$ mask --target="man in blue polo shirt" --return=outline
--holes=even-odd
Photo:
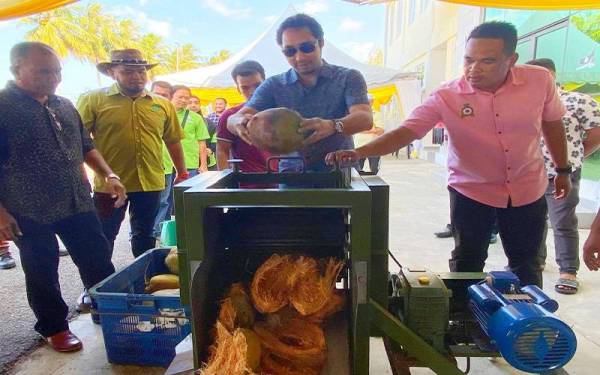
[[[329,64],[321,58],[324,42],[323,30],[315,19],[305,14],[297,14],[284,20],[277,30],[277,42],[292,69],[284,73],[271,77],[258,87],[252,97],[239,112],[229,118],[227,125],[228,130],[250,144],[246,124],[253,115],[269,108],[284,107],[296,110],[305,118],[301,125],[301,131],[309,134],[304,142],[305,146],[299,153],[306,159],[306,169],[312,171],[324,171],[330,168],[324,163],[324,158],[327,153],[353,146],[352,135],[372,128],[372,113],[367,94],[367,86],[361,73],[355,70]],[[292,160],[279,163],[280,170],[298,170],[298,162]]]

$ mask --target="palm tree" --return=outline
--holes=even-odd
[[[103,13],[101,5],[93,3],[85,7],[76,6],[60,8],[23,19],[24,23],[35,27],[25,35],[27,39],[42,42],[51,46],[61,58],[65,58],[70,54],[81,61],[85,61],[95,64],[108,58],[110,50],[123,47],[129,38],[135,39],[138,27],[130,21],[119,21],[113,16]],[[100,84],[100,76],[97,71],[98,84]]]
[[[167,71],[174,72],[182,70],[188,70],[196,68],[200,66],[200,59],[197,55],[195,47],[191,44],[185,44],[171,49],[162,63]]]
[[[119,36],[121,23],[113,16],[102,13],[101,5],[93,3],[84,8],[80,8],[78,20],[80,25],[88,36],[94,36],[88,43],[88,50],[85,60],[95,65],[102,61],[107,61],[110,51],[114,49],[122,48],[123,44],[120,34]],[[98,82],[101,85],[100,77],[100,73],[96,71]]]
[[[71,54],[79,60],[88,60],[90,51],[90,43],[96,42],[97,38],[95,35],[89,35],[79,22],[77,7],[62,7],[51,11],[24,18],[21,22],[27,25],[34,25],[33,29],[26,33],[26,39],[32,41],[38,41],[46,44],[52,47],[61,58],[64,58]]]
[[[596,42],[600,43],[600,12],[593,12],[582,12],[575,15],[571,17],[571,22],[583,33],[589,37]]]
[[[104,12],[100,4],[91,3],[86,6],[67,6],[25,18],[21,22],[34,27],[26,34],[26,39],[42,42],[51,46],[62,59],[71,55],[79,60],[95,64],[107,60],[111,50],[126,48],[138,48],[148,61],[162,63],[149,72],[150,78],[157,75],[196,68],[201,65],[213,65],[228,59],[231,55],[230,51],[224,49],[209,57],[200,57],[192,44],[185,44],[177,48],[172,49],[166,46],[162,38],[152,33],[141,35],[137,24],[130,19],[122,20]],[[100,84],[100,76],[97,72],[98,83]]]
[[[205,66],[206,65],[212,65],[217,64],[226,60],[230,58],[232,54],[231,53],[230,51],[226,49],[222,49],[206,60]]]
[[[152,63],[158,62],[159,63],[165,61],[169,53],[169,49],[165,46],[161,37],[153,33],[149,33],[142,36],[137,42],[137,47],[148,61]],[[169,70],[164,64],[160,64],[149,72],[149,78],[151,79],[156,75],[167,74],[176,70]]]

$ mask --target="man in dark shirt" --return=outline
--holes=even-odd
[[[329,64],[321,58],[324,45],[324,35],[321,25],[313,18],[304,14],[297,14],[284,20],[277,30],[277,42],[292,69],[284,73],[268,78],[258,89],[244,107],[228,119],[228,129],[251,145],[246,125],[254,113],[271,108],[284,107],[295,110],[304,117],[300,130],[310,135],[304,141],[305,146],[301,153],[306,161],[306,169],[312,171],[322,171],[330,169],[324,162],[324,158],[327,153],[353,146],[352,135],[372,128],[372,112],[368,100],[366,83],[361,73],[355,70]],[[299,166],[296,160],[279,162],[279,170],[298,170]]]
[[[67,99],[53,95],[61,79],[61,67],[55,52],[47,45],[35,42],[24,42],[14,46],[10,52],[11,70],[15,78],[0,93],[0,241],[11,240],[18,246],[26,283],[28,301],[37,319],[35,328],[56,351],[75,351],[81,349],[82,342],[70,332],[67,320],[68,308],[61,295],[58,279],[58,235],[65,245],[78,269],[85,288],[91,287],[115,271],[110,259],[110,248],[93,205],[83,163],[87,163],[98,174],[107,179],[111,194],[117,199],[115,205],[122,205],[126,197],[124,187],[94,147],[75,108]]]
[[[240,170],[244,172],[266,172],[266,159],[270,156],[268,152],[261,150],[245,142],[239,137],[231,133],[227,129],[227,119],[242,108],[244,104],[240,104],[223,112],[219,120],[219,124],[217,130],[217,159],[218,169],[221,170],[228,168],[228,163],[227,161],[230,157],[243,160],[240,166]],[[255,91],[264,80],[265,76],[264,68],[257,62],[252,60],[248,60],[240,63],[235,66],[231,74],[236,84],[238,91],[244,96],[246,100],[250,99]]]

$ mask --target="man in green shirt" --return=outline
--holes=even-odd
[[[172,86],[172,97],[171,101],[175,108],[177,116],[185,135],[181,142],[183,150],[185,165],[190,176],[207,171],[207,147],[206,143],[210,137],[203,117],[190,110],[186,109],[191,96],[191,91],[188,87],[181,85]],[[161,193],[158,213],[155,220],[154,229],[154,234],[157,239],[160,235],[160,223],[171,218],[173,203],[173,163],[168,153],[165,145],[163,143],[163,158],[166,188]]]
[[[128,193],[128,201],[121,207],[115,209],[113,199],[108,193],[105,181],[97,176],[94,182],[94,202],[102,222],[104,232],[112,248],[128,206],[130,215],[132,252],[136,257],[155,246],[153,228],[158,209],[160,194],[165,187],[162,157],[162,144],[165,143],[177,171],[176,183],[185,179],[189,176],[185,167],[181,141],[184,136],[172,104],[166,99],[146,91],[147,71],[156,65],[147,63],[143,58],[140,51],[133,49],[111,51],[111,61],[98,64],[97,69],[117,82],[110,87],[95,90],[85,94],[79,99],[78,108],[85,127],[89,130],[96,148],[103,154],[110,167],[120,178]]]

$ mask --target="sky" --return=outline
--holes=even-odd
[[[366,62],[370,53],[376,48],[382,48],[384,43],[385,9],[384,5],[360,6],[338,0],[300,0],[294,1],[252,0],[95,0],[94,2],[101,4],[104,10],[120,18],[129,18],[135,21],[144,33],[152,32],[163,37],[166,43],[170,45],[192,43],[200,55],[208,56],[222,49],[228,49],[234,54],[253,41],[269,27],[285,10],[291,4],[299,11],[312,15],[322,24],[327,40],[360,61]],[[58,90],[58,94],[74,99],[85,91],[98,87],[97,77],[93,65],[69,58],[63,62],[63,81]],[[9,69],[9,52],[12,45],[23,40],[30,27],[17,20],[0,22],[0,82],[4,83],[12,78]],[[107,78],[102,81],[102,85],[108,85],[112,82]],[[85,0],[75,4],[86,5],[91,1]]]

